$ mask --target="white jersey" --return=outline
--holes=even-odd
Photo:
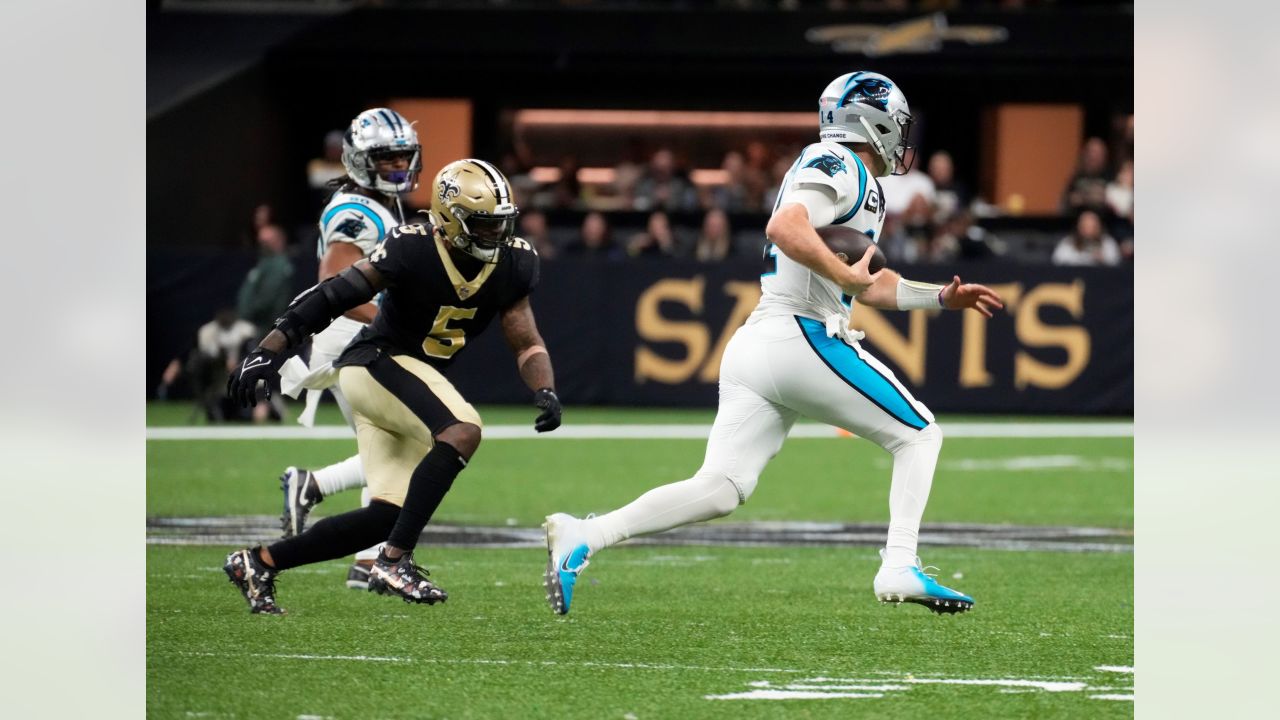
[[[394,208],[389,208],[376,200],[361,194],[346,192],[336,192],[322,212],[319,224],[320,232],[317,256],[322,258],[330,242],[349,242],[358,246],[366,258],[390,230],[403,224],[403,213],[397,200]]]
[[[883,194],[878,181],[870,174],[860,159],[844,146],[834,142],[819,142],[806,147],[792,165],[781,186],[774,211],[786,204],[791,191],[803,188],[820,188],[834,191],[835,218],[831,225],[843,225],[867,234],[872,240],[878,242],[885,217]],[[775,245],[769,243],[764,250],[772,266],[761,276],[762,298],[753,314],[756,318],[777,315],[795,315],[821,320],[836,314],[847,316],[853,301],[834,283],[781,253]]]
[[[357,193],[339,192],[332,197],[322,213],[319,224],[318,256],[322,258],[330,242],[348,242],[357,246],[367,258],[390,230],[403,224],[403,212],[397,200],[391,209],[374,199]],[[309,366],[296,356],[287,361],[280,371],[284,393],[296,398],[302,388],[307,387],[306,405],[298,420],[300,424],[312,427],[322,391],[318,388],[332,382],[333,374],[327,370],[365,324],[341,315],[325,329],[313,336]],[[349,408],[336,387],[331,387],[349,424],[353,422]]]

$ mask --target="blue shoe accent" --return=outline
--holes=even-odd
[[[585,543],[577,546],[561,560],[560,564],[556,569],[561,598],[560,614],[568,614],[570,607],[574,589],[578,575],[585,566],[589,550]]]
[[[930,598],[939,599],[947,601],[956,601],[971,605],[975,602],[971,597],[941,585],[923,572],[919,567],[911,569],[916,578],[923,584],[925,594]]]

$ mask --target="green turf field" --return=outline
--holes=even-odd
[[[977,607],[968,615],[940,618],[917,606],[889,607],[876,604],[869,588],[878,560],[872,547],[619,547],[594,557],[567,619],[549,613],[540,582],[546,552],[538,549],[424,548],[418,553],[452,597],[441,607],[414,606],[342,587],[346,563],[336,562],[289,571],[278,584],[285,617],[254,617],[219,568],[229,546],[148,547],[148,715],[167,718],[489,718],[906,717],[908,713],[961,717],[1130,717],[1133,713],[1133,554],[1126,552],[1033,552],[922,546],[924,562],[941,567],[939,579],[975,596]],[[1132,438],[1010,439],[949,438],[944,446],[925,523],[953,522],[1089,526],[1131,530],[1133,522]],[[702,458],[699,440],[488,440],[436,515],[440,523],[534,527],[548,511],[590,512],[610,509],[654,485],[690,476]],[[281,502],[276,477],[286,464],[318,465],[347,457],[355,443],[338,440],[152,440],[148,444],[147,516],[275,515]],[[756,495],[728,520],[887,521],[888,456],[862,440],[791,439],[764,475]],[[704,423],[712,416],[704,412],[591,410],[583,423]],[[489,424],[528,422],[533,414],[525,408],[485,408]],[[148,408],[153,425],[182,424],[185,405]],[[316,515],[353,508],[355,493],[326,500]]]

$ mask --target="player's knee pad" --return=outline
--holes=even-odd
[[[703,468],[693,478],[705,487],[713,509],[721,516],[728,515],[749,498],[756,485],[756,478],[744,479],[736,479],[721,471],[709,470]]]

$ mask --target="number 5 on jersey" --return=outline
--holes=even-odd
[[[463,320],[474,318],[477,312],[476,308],[461,308],[450,306],[441,306],[438,312],[429,335],[424,339],[422,346],[424,351],[428,356],[440,358],[448,358],[460,350],[466,343],[465,329],[449,326],[450,321]]]

